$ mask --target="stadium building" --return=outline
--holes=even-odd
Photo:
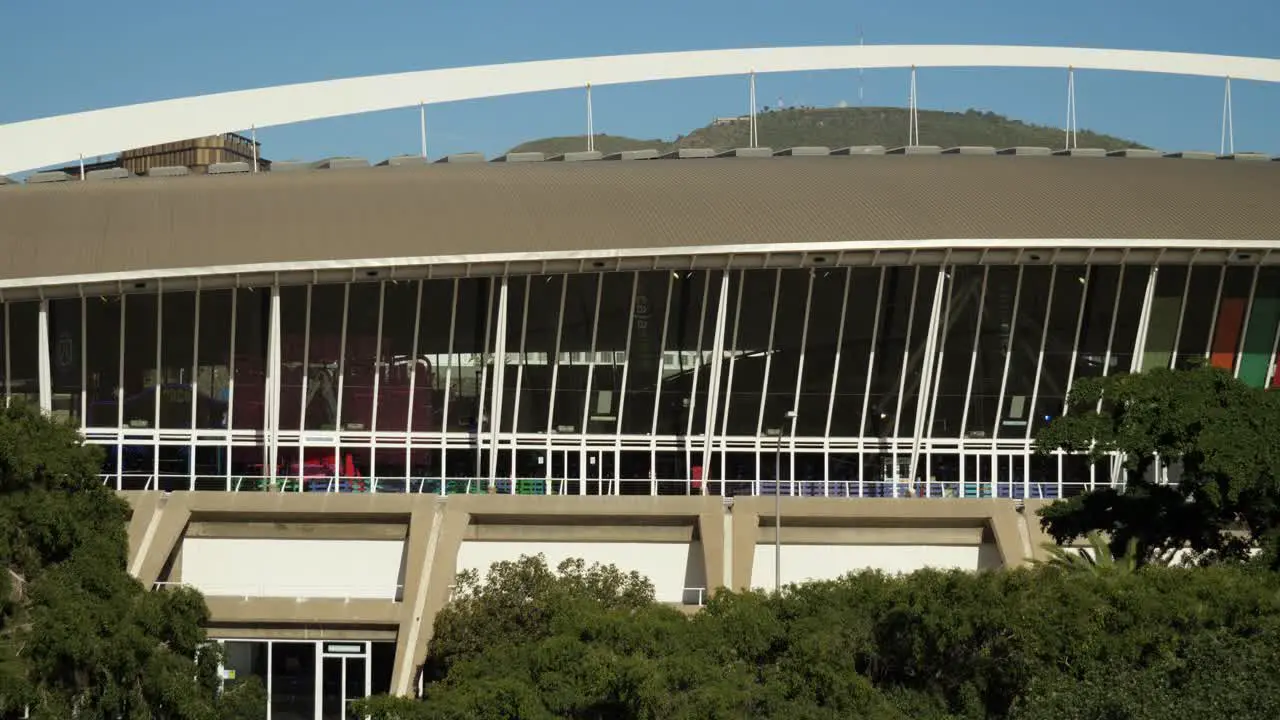
[[[1035,433],[1063,411],[1067,389],[1080,378],[1208,362],[1257,387],[1280,387],[1280,164],[1256,155],[911,147],[849,147],[540,156],[397,158],[376,165],[348,158],[254,172],[248,163],[212,163],[204,175],[151,166],[145,178],[103,171],[80,183],[61,171],[0,187],[0,389],[5,401],[35,403],[106,449],[102,477],[131,501],[130,571],[150,585],[191,584],[208,596],[212,636],[227,643],[233,677],[262,676],[278,717],[341,716],[346,701],[374,691],[410,693],[434,615],[449,599],[456,572],[534,553],[612,563],[649,575],[661,600],[693,609],[719,588],[767,587],[860,569],[1012,567],[1038,555],[1044,538],[1032,513],[1043,502],[1121,480],[1112,462],[1033,453]]]

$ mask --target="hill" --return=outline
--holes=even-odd
[[[778,149],[800,146],[826,146],[834,148],[852,145],[880,145],[894,147],[905,145],[909,122],[906,108],[860,107],[856,108],[796,108],[762,112],[757,117],[759,145]],[[945,147],[972,145],[1002,147],[1026,146],[1063,147],[1064,131],[1058,128],[1029,124],[993,113],[971,110],[962,113],[919,110],[920,143]],[[729,148],[749,146],[749,122],[744,118],[721,120],[670,140],[648,140],[600,134],[595,139],[596,149],[606,153],[633,149],[652,148],[664,151],[679,148]],[[585,136],[540,138],[519,145],[510,152],[538,151],[553,154],[583,150],[586,146]],[[1078,135],[1078,146],[1118,149],[1142,146],[1132,141],[1082,130]]]

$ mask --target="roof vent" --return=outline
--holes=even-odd
[[[1049,156],[1053,153],[1048,147],[1032,146],[1019,146],[1015,147],[1004,148],[997,151],[997,154],[1002,155],[1027,156]]]
[[[585,151],[569,152],[552,156],[546,159],[549,161],[558,162],[579,162],[599,160],[604,156],[600,151]]]
[[[132,174],[127,168],[120,167],[89,171],[84,178],[87,180],[104,180],[123,179],[132,177]]]
[[[604,160],[645,160],[658,158],[659,154],[656,149],[635,149],[611,153],[603,157]]]
[[[775,156],[827,156],[831,154],[830,148],[822,146],[798,146],[781,150],[775,153]]]
[[[467,152],[463,153],[450,154],[435,161],[437,163],[451,164],[456,163],[467,163],[484,162],[486,158],[483,153],[477,152]]]
[[[1104,157],[1108,154],[1104,149],[1098,148],[1071,148],[1053,151],[1055,156],[1086,157],[1094,158],[1097,157]]]
[[[229,174],[250,173],[250,164],[241,160],[236,162],[218,163],[213,163],[208,166],[207,173],[211,175],[222,174]]]
[[[513,163],[522,162],[540,162],[546,159],[545,153],[539,152],[515,152],[505,154],[494,159],[493,162],[509,162]]]
[[[316,162],[300,161],[274,161],[271,166],[271,172],[294,172],[314,170],[317,166]]]
[[[681,148],[676,150],[670,151],[660,156],[663,159],[691,159],[710,158],[715,157],[715,151],[711,148]]]
[[[380,167],[391,166],[395,167],[402,166],[409,166],[426,164],[427,160],[419,155],[402,155],[400,156],[393,156],[376,164]]]
[[[191,174],[190,168],[186,166],[164,166],[160,167],[154,167],[147,170],[145,174],[149,177],[170,177],[187,176]]]
[[[897,147],[887,150],[887,154],[914,155],[937,155],[942,153],[942,148],[934,145],[918,145],[914,146],[907,146]]]
[[[995,155],[996,151],[994,147],[988,146],[959,146],[947,148],[943,150],[943,154],[976,155]]]
[[[850,146],[836,149],[830,154],[837,155],[847,155],[851,156],[858,155],[882,155],[886,154],[886,149],[881,145],[870,145],[866,146]]]
[[[773,156],[773,152],[771,148],[765,147],[756,147],[754,148],[736,148],[723,151],[716,154],[715,157],[720,158],[764,158]]]
[[[1114,150],[1107,153],[1107,157],[1144,158],[1157,158],[1162,157],[1162,153],[1158,150],[1135,148],[1128,148],[1124,149]]]
[[[1217,159],[1216,153],[1195,151],[1179,151],[1173,152],[1165,153],[1163,157],[1177,159],[1193,159],[1197,160],[1212,159]]]
[[[27,179],[27,184],[36,184],[54,182],[63,182],[70,179],[70,175],[61,171],[47,171],[31,174]]]
[[[328,169],[335,170],[361,168],[365,168],[369,167],[369,161],[364,158],[346,157],[330,158],[319,161],[315,166],[319,169]]]
[[[1221,159],[1248,161],[1265,161],[1271,159],[1266,155],[1262,153],[1244,152],[1246,153],[1235,153],[1221,156]]]

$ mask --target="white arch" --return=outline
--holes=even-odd
[[[1280,59],[1147,51],[1054,47],[955,45],[887,45],[733,49],[594,57],[454,68],[313,82],[152,102],[0,125],[0,175],[133,148],[216,134],[418,105],[580,87],[702,77],[823,70],[919,67],[975,67],[1068,68],[1175,74],[1280,82]]]

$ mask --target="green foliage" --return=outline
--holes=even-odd
[[[83,445],[75,431],[23,406],[0,411],[0,588],[0,716],[19,712],[25,707],[38,719],[116,720],[123,718],[203,719],[216,717],[219,648],[206,645],[202,624],[209,618],[202,596],[190,590],[151,594],[126,572],[128,505],[99,481],[100,449]]]
[[[893,147],[907,144],[908,110],[903,108],[875,107],[849,108],[794,108],[758,113],[757,131],[760,144],[778,149],[801,146],[881,145]],[[999,148],[1021,146],[1061,147],[1064,138],[1062,129],[1028,124],[992,113],[970,110],[963,113],[921,110],[918,114],[921,142],[937,146],[985,145]],[[748,122],[740,121],[707,125],[672,141],[639,139],[601,134],[595,137],[594,147],[604,153],[651,148],[664,152],[679,148],[724,148],[744,147],[750,144]],[[570,136],[538,139],[521,144],[509,152],[537,151],[553,154],[586,150],[585,136]],[[1133,142],[1088,131],[1078,133],[1079,146],[1112,149],[1139,147]]]
[[[1077,381],[1068,395],[1069,411],[1045,427],[1036,438],[1038,452],[1047,453],[1059,448],[1090,453],[1095,460],[1116,452],[1123,458],[1125,490],[1103,489],[1048,506],[1041,511],[1044,527],[1060,543],[1098,531],[1109,534],[1113,554],[1120,557],[1132,541],[1142,562],[1189,546],[1202,561],[1243,560],[1252,548],[1263,548],[1274,564],[1280,555],[1280,446],[1274,435],[1280,424],[1280,394],[1250,387],[1217,368],[1198,367],[1187,370],[1160,369]],[[1162,463],[1172,468],[1178,482],[1166,485],[1151,481]]]
[[[1202,568],[1138,567],[1119,572],[1083,572],[1049,563],[1023,570],[986,573],[923,571],[901,578],[872,573],[790,587],[782,595],[720,592],[695,616],[654,602],[642,579],[607,568],[570,564],[555,573],[538,557],[499,565],[483,584],[469,574],[456,603],[445,609],[428,651],[429,680],[423,701],[372,697],[358,709],[375,720],[558,718],[627,720],[759,718],[908,720],[1219,717],[1280,718],[1280,681],[1273,669],[1280,652],[1280,576],[1240,565]]]

